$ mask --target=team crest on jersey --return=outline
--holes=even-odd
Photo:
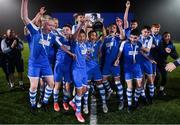
[[[136,56],[138,53],[138,51],[134,52],[136,51],[129,51],[128,55],[133,55],[135,53]]]
[[[108,42],[110,43],[106,43],[106,47],[112,47],[113,46],[113,42]]]
[[[81,52],[84,56],[87,52],[87,49],[82,49]]]
[[[50,42],[46,40],[42,40],[42,39],[38,42],[44,46],[50,46]]]

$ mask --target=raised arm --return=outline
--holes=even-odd
[[[28,0],[22,0],[21,7],[21,18],[26,26],[27,25],[31,22],[31,21],[28,16]]]
[[[81,22],[81,23],[78,27],[74,34],[72,35],[72,39],[75,40],[76,40],[82,28],[85,24],[85,21]]]
[[[119,36],[121,40],[124,40],[125,38],[125,34],[123,28],[122,24],[123,26],[123,22],[118,16],[116,19],[116,23],[120,32]]]
[[[128,0],[126,3],[126,8],[124,16],[124,29],[127,29],[129,26],[128,19],[128,15],[130,7],[130,1]]]
[[[41,7],[39,12],[37,13],[35,17],[32,21],[32,23],[36,24],[41,18],[44,14],[46,12],[45,7]]]

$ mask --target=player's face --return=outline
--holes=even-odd
[[[68,27],[63,27],[63,33],[65,36],[71,34],[72,32],[70,28]]]
[[[141,31],[142,35],[142,36],[146,37],[150,36],[150,31],[146,30],[148,29],[144,29]]]
[[[131,29],[136,29],[138,27],[138,23],[136,22],[132,22],[131,25]]]
[[[121,26],[122,24],[123,26],[123,21],[119,18],[116,18],[116,24]]]
[[[152,27],[151,29],[153,34],[158,34],[160,32],[160,28]]]
[[[85,16],[81,15],[77,16],[77,20],[76,18],[77,22],[82,22],[84,20]]]
[[[116,25],[112,25],[110,28],[110,33],[116,33],[117,32],[117,28]]]
[[[78,36],[78,42],[82,43],[83,42],[86,40],[86,35],[84,33],[80,33]]]
[[[50,20],[46,22],[44,28],[46,31],[51,32],[54,28],[55,30],[55,25],[53,20]]]
[[[94,42],[97,41],[97,34],[94,32],[92,32],[89,38],[90,40],[90,41]]]
[[[131,42],[133,42],[134,43],[138,41],[139,37],[135,35],[130,35],[130,38],[129,38]]]
[[[58,20],[54,20],[54,23],[56,30],[59,26],[59,21]]]
[[[171,40],[171,36],[168,32],[168,34],[165,34],[163,37],[163,38],[165,42],[169,42]]]

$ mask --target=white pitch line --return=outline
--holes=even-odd
[[[96,97],[92,95],[91,96],[91,106],[90,119],[90,125],[97,125],[97,108]]]

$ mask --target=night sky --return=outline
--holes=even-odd
[[[131,12],[135,14],[135,18],[139,21],[140,25],[141,26],[146,25],[150,25],[154,23],[160,23],[162,27],[162,32],[167,31],[171,32],[174,40],[179,40],[180,42],[180,34],[179,36],[180,30],[180,0],[131,0],[132,4],[130,11]],[[29,0],[30,4],[29,5],[29,12],[30,18],[33,18],[38,11],[41,6],[46,6],[48,12],[46,13],[50,14],[54,12],[124,12],[125,10],[125,6],[126,0]],[[20,10],[21,0],[0,0],[0,34],[3,34],[7,28],[11,28],[15,30],[21,36],[23,36],[23,26],[24,26],[20,18]]]

